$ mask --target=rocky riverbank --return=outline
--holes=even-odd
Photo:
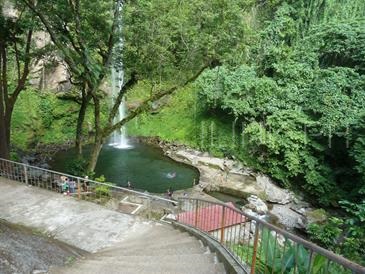
[[[25,164],[36,166],[47,169],[49,168],[48,162],[52,159],[53,155],[57,152],[67,150],[74,146],[74,141],[72,140],[67,141],[67,142],[59,144],[40,144],[36,146],[33,150],[25,151],[20,150],[16,150],[17,157],[19,161]]]
[[[242,207],[242,210],[252,215],[269,220],[275,220],[275,223],[289,230],[297,229],[304,230],[309,223],[318,222],[322,222],[326,217],[323,211],[314,208],[302,198],[291,191],[282,188],[275,183],[269,176],[255,171],[245,166],[238,161],[214,157],[205,152],[201,152],[179,144],[163,141],[158,138],[139,138],[139,141],[158,146],[163,149],[164,154],[177,161],[194,166],[200,171],[200,182],[188,194],[195,197],[207,198],[209,192],[214,191],[238,197],[246,201],[246,205]]]
[[[141,142],[161,148],[165,154],[174,160],[180,162],[193,166],[199,170],[200,176],[200,180],[192,189],[175,192],[176,196],[181,195],[189,195],[190,197],[217,200],[209,195],[210,192],[218,192],[237,197],[245,201],[245,205],[241,209],[252,215],[271,221],[273,219],[275,224],[291,230],[296,229],[305,230],[308,224],[314,222],[322,222],[326,219],[326,215],[320,210],[315,209],[301,197],[286,189],[280,188],[271,178],[264,174],[255,171],[245,166],[238,161],[230,159],[225,159],[214,157],[205,152],[197,151],[186,146],[161,140],[157,137],[135,137],[130,139],[134,142]],[[40,147],[32,154],[22,157],[22,162],[47,168],[47,163],[55,152],[62,150],[69,149],[73,143],[67,143],[65,144]]]

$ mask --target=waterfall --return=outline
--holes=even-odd
[[[117,32],[120,36],[115,45],[113,53],[113,61],[111,71],[111,78],[112,100],[113,105],[124,83],[124,71],[122,59],[123,40],[121,36],[122,30],[122,20],[123,19],[119,18],[118,23]],[[124,126],[119,129],[113,132],[109,145],[121,149],[125,149],[133,147],[128,142],[126,127]],[[119,106],[117,115],[114,118],[113,123],[116,123],[126,117],[126,103],[124,97]],[[119,6],[120,12],[122,12],[122,5]]]

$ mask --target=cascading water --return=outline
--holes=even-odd
[[[123,40],[121,36],[122,31],[122,21],[121,17],[118,21],[118,27],[117,32],[120,36],[120,37],[116,43],[113,54],[113,62],[111,72],[112,97],[113,105],[124,83],[124,74],[122,58]],[[112,147],[123,149],[127,149],[132,147],[128,141],[125,125],[119,129],[113,132],[109,145],[114,146]],[[125,99],[124,97],[119,106],[117,115],[114,118],[114,124],[126,117],[126,106]],[[119,6],[120,14],[122,9],[122,5]]]

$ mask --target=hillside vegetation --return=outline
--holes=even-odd
[[[0,91],[0,123],[0,155],[8,158],[10,143],[12,149],[34,149],[38,144],[61,143],[75,138],[80,158],[82,154],[82,140],[92,136],[93,151],[88,160],[88,172],[94,169],[102,146],[112,132],[125,124],[132,136],[158,136],[162,139],[187,145],[219,156],[239,159],[247,165],[270,175],[282,186],[303,194],[315,205],[335,210],[339,214],[325,223],[311,228],[309,232],[314,241],[360,262],[365,262],[365,26],[365,1],[361,0],[201,0],[183,1],[149,0],[127,1],[121,9],[121,1],[80,1],[74,6],[62,1],[40,1],[36,7],[31,0],[16,1],[19,10],[26,10],[21,20],[13,21],[1,14],[2,34],[7,43],[0,42],[0,50],[12,46],[11,50],[2,50]],[[31,57],[36,59],[48,50],[59,53],[67,64],[76,94],[73,99],[29,88],[26,78]],[[124,86],[120,87],[112,106],[102,86],[111,82],[108,76],[111,67],[125,72]],[[53,44],[41,50],[31,46],[32,31],[40,29],[50,32]],[[125,97],[130,108],[126,118],[122,119],[117,115],[119,105]],[[11,143],[8,137],[11,127]],[[122,22],[124,27],[115,27]]]

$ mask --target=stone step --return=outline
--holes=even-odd
[[[196,238],[195,238],[191,236],[187,233],[183,233],[175,232],[175,234],[171,235],[164,236],[163,234],[157,234],[153,237],[147,236],[149,237],[143,238],[142,238],[124,241],[107,248],[101,250],[101,252],[111,250],[122,248],[126,248],[125,249],[138,246],[139,245],[146,247],[162,246],[168,244],[180,242],[179,243],[190,241],[196,241]]]
[[[136,241],[133,243],[129,243],[123,244],[113,247],[111,247],[107,250],[101,250],[101,252],[110,250],[111,251],[117,249],[135,249],[140,247],[144,249],[148,249],[146,248],[152,249],[155,247],[163,247],[178,244],[188,243],[192,242],[196,242],[201,243],[195,239],[197,238],[184,236],[180,237],[181,236],[177,236],[175,237],[171,237],[168,239],[164,239],[163,237],[159,238],[157,238],[153,241],[146,242],[139,240],[141,241]]]
[[[166,264],[171,263],[179,264],[182,262],[189,262],[192,264],[197,264],[201,263],[213,264],[217,262],[216,255],[212,253],[208,254],[190,254],[170,255],[164,254],[166,255],[142,255],[138,256],[138,255],[123,256],[113,257],[106,257],[100,256],[95,258],[83,260],[79,261],[80,265],[83,264],[93,262],[108,263],[112,263],[116,261],[121,262],[128,264],[139,264],[140,262],[153,264],[156,263]]]
[[[154,255],[158,256],[165,255],[170,255],[193,254],[202,254],[207,253],[208,249],[206,247],[202,247],[199,243],[187,243],[183,244],[164,247],[157,247],[153,249],[143,249],[143,248],[124,250],[117,250],[112,252],[98,253],[99,256],[127,256],[144,255],[149,256]]]
[[[49,273],[56,274],[122,274],[137,274],[147,273],[152,274],[172,273],[179,274],[213,274],[217,273],[221,274],[226,273],[222,264],[203,263],[201,264],[192,264],[188,261],[182,261],[178,264],[174,263],[160,263],[157,258],[157,262],[153,263],[147,262],[145,263],[141,262],[137,263],[113,262],[106,263],[90,261],[89,264],[77,265],[65,268],[56,268],[50,269]]]

